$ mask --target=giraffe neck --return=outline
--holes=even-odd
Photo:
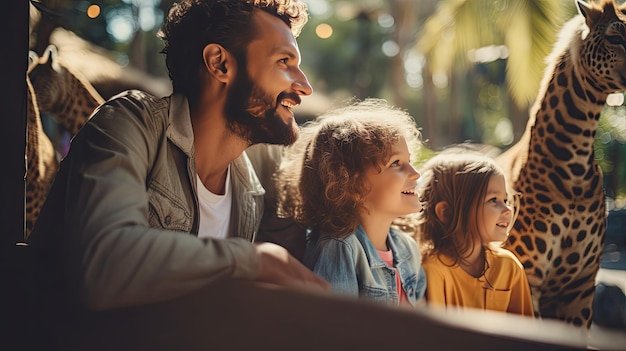
[[[73,136],[77,133],[80,128],[86,123],[94,109],[105,101],[91,84],[78,73],[53,56],[51,60],[33,66],[28,72],[38,97],[40,111],[52,115],[55,119],[59,123]]]
[[[544,88],[543,98],[538,100],[533,108],[529,124],[531,136],[530,141],[529,156],[536,156],[540,159],[557,165],[574,163],[585,168],[595,167],[594,150],[594,140],[600,114],[605,104],[607,94],[600,91],[593,81],[586,79],[579,74],[569,52],[565,52],[555,64],[553,73]]]
[[[32,190],[33,183],[47,183],[47,181],[52,179],[54,172],[56,172],[56,158],[53,146],[51,142],[44,132],[39,113],[36,96],[35,92],[30,81],[27,76],[26,80],[28,97],[27,104],[27,143],[26,148],[27,170],[26,176],[27,184],[27,190]]]
[[[27,175],[35,179],[40,178],[43,173],[43,169],[45,165],[40,164],[39,149],[41,131],[43,131],[43,127],[38,115],[37,110],[38,109],[34,91],[30,82],[27,76],[27,91],[28,95],[27,116],[27,138],[28,142],[26,146],[26,156],[29,165],[33,165],[33,167],[29,167]]]
[[[80,96],[85,97],[84,106],[76,106],[76,96],[70,95],[68,94],[60,98],[54,107],[54,111],[50,111],[69,133],[72,136],[76,135],[79,129],[86,123],[94,109],[100,104],[100,101],[92,97],[92,95],[82,87],[80,87],[78,92],[72,92]]]

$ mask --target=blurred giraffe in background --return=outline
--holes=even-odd
[[[29,89],[27,115],[27,143],[26,154],[27,164],[25,210],[25,239],[29,236],[58,165],[58,157],[49,137],[42,128],[41,113],[50,115],[73,137],[87,120],[95,108],[107,98],[127,89],[138,88],[158,96],[165,96],[172,92],[168,78],[155,77],[135,68],[127,66],[123,67],[113,59],[113,55],[106,50],[89,43],[61,25],[68,14],[66,0],[33,0],[30,6],[30,62],[27,75]]]
[[[74,72],[58,58],[56,48],[51,44],[40,58],[33,50],[29,54],[30,61],[27,72],[28,99],[27,104],[27,137],[26,156],[27,162],[26,187],[25,238],[28,238],[42,206],[58,166],[58,158],[49,137],[44,132],[41,121],[41,113],[48,113],[69,132],[70,136],[74,136],[86,122],[96,107],[105,101],[91,85],[76,72]]]

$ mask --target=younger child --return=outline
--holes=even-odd
[[[511,252],[499,246],[506,238],[516,217],[507,201],[507,189],[503,172],[491,158],[482,155],[464,154],[455,155],[442,153],[425,163],[419,188],[424,208],[418,217],[418,239],[423,247],[423,266],[426,272],[428,284],[426,299],[429,305],[455,306],[507,312],[530,316],[534,315],[529,285],[521,263]]]
[[[283,193],[279,208],[283,215],[291,216],[309,228],[304,263],[317,274],[329,282],[333,292],[396,305],[403,303],[413,305],[424,296],[426,281],[420,262],[419,248],[413,238],[392,227],[392,222],[400,216],[420,211],[421,207],[415,188],[420,175],[412,165],[412,154],[419,146],[419,133],[411,116],[400,110],[388,106],[382,99],[367,99],[326,113],[303,127],[298,141],[287,152],[278,173],[279,190]]]

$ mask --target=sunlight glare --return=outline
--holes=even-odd
[[[608,94],[606,101],[607,105],[612,106],[621,106],[624,102],[624,97],[623,93],[619,92],[619,93]]]

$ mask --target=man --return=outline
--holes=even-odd
[[[40,308],[46,315],[60,315],[72,310],[98,311],[159,302],[184,296],[224,278],[245,279],[291,287],[327,290],[329,286],[281,247],[270,243],[253,244],[263,210],[263,190],[244,151],[248,146],[259,143],[289,145],[297,139],[298,131],[291,108],[300,103],[300,96],[311,94],[312,89],[300,67],[300,53],[295,39],[307,20],[306,7],[301,1],[182,0],[173,6],[160,34],[165,43],[166,62],[173,85],[173,95],[159,99],[139,91],[124,92],[101,106],[73,140],[69,153],[63,161],[29,241],[35,257]]]

